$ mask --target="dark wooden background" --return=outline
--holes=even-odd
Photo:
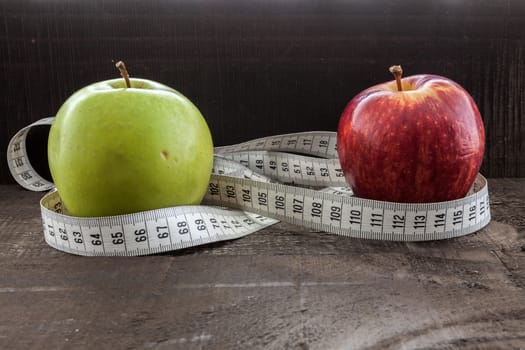
[[[90,1],[28,0],[0,0],[0,43],[1,85],[0,149],[5,150],[12,135],[22,127],[42,117],[54,115],[63,101],[76,90],[90,83],[119,76],[113,64],[118,59],[125,60],[132,76],[153,79],[171,86],[184,93],[198,106],[208,121],[217,146],[273,134],[309,130],[336,130],[338,118],[348,100],[364,88],[391,79],[386,67],[392,64],[402,64],[407,75],[422,73],[440,74],[456,80],[472,94],[482,113],[487,133],[487,146],[482,172],[489,177],[525,176],[525,52],[525,2],[518,0],[454,0],[431,1],[410,0],[346,1],[281,0],[259,1],[222,0]],[[3,160],[0,167],[0,183],[13,183]]]

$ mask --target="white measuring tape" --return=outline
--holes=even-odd
[[[42,178],[32,167],[26,151],[26,140],[29,129],[37,125],[51,125],[54,118],[44,118],[20,130],[9,142],[7,157],[10,171],[18,183],[28,189],[38,191],[52,190],[40,202],[45,241],[58,250],[80,255],[146,255],[242,237],[274,224],[280,220],[312,229],[352,237],[386,240],[413,241],[435,240],[461,236],[478,231],[490,222],[489,198],[486,178],[478,174],[472,189],[465,198],[439,203],[407,204],[370,200],[354,197],[347,186],[337,157],[335,132],[309,132],[274,136],[246,142],[238,145],[215,148],[215,162],[208,190],[202,205],[174,207],[116,216],[93,218],[80,218],[67,215],[59,195],[52,183]]]

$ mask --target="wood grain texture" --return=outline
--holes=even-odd
[[[400,243],[353,239],[304,230],[297,226],[281,223],[241,239],[159,255],[136,258],[85,258],[65,254],[48,247],[43,240],[38,204],[41,194],[25,191],[16,186],[0,185],[0,349],[367,349],[521,349],[525,347],[525,179],[489,179],[493,220],[486,228],[475,234],[455,239],[422,243]]]
[[[489,177],[525,176],[525,96],[523,64],[525,41],[525,3],[518,0],[421,1],[417,0],[343,1],[257,1],[226,0],[214,1],[164,0],[56,1],[0,0],[0,84],[3,88],[0,124],[0,148],[4,150],[10,137],[22,127],[42,117],[54,115],[63,101],[76,90],[90,83],[118,76],[113,63],[119,59],[125,60],[132,76],[158,80],[183,92],[201,109],[211,127],[216,145],[223,145],[278,133],[309,130],[335,130],[339,116],[345,105],[356,93],[374,84],[392,79],[386,68],[395,63],[403,64],[406,74],[433,73],[451,77],[470,91],[481,110],[487,132],[487,148],[482,170]],[[0,183],[12,182],[6,166],[0,166]]]

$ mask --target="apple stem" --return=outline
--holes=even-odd
[[[131,85],[128,72],[123,61],[118,61],[115,66],[119,69],[121,76],[124,78],[127,88],[131,88]]]
[[[401,79],[403,71],[401,66],[399,65],[394,65],[389,68],[390,74],[391,72],[394,76],[396,80],[397,86],[398,91],[403,91],[402,85],[401,83]]]

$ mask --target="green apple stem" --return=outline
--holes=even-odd
[[[131,88],[131,85],[128,72],[123,61],[118,61],[116,64],[116,66],[119,70],[122,77],[124,78],[127,88]]]
[[[401,66],[399,65],[394,65],[389,68],[390,74],[391,72],[394,76],[396,80],[397,86],[398,91],[403,91],[402,85],[401,83],[401,79],[403,71]]]

